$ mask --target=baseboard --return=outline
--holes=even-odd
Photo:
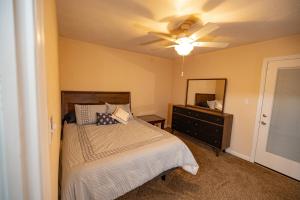
[[[250,156],[248,156],[243,154],[237,153],[239,152],[233,151],[233,150],[229,148],[230,149],[226,149],[226,152],[240,158],[250,162]]]

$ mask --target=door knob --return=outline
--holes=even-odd
[[[263,125],[265,125],[267,124],[263,121],[261,121],[262,126]]]
[[[264,117],[267,117],[267,115],[265,114],[261,115]]]

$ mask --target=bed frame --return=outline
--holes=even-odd
[[[66,114],[70,112],[74,112],[75,110],[75,104],[90,104],[88,105],[103,104],[107,103],[116,104],[130,104],[131,107],[131,96],[130,92],[108,92],[86,91],[62,91],[61,94],[61,114],[62,120]]]

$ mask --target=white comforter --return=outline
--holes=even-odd
[[[66,124],[64,127],[64,134],[62,156],[62,187],[61,196],[63,200],[69,200],[80,199],[84,200],[93,199],[114,199],[139,186],[150,180],[166,170],[176,167],[181,167],[188,172],[192,174],[197,174],[198,166],[192,154],[186,145],[178,138],[160,129],[140,120],[135,119],[130,121],[127,125],[120,124],[100,126],[92,125],[79,126],[75,124]]]

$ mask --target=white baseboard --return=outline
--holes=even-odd
[[[248,155],[241,154],[229,148],[230,149],[226,149],[226,152],[240,158],[250,162],[250,156],[246,156]]]

